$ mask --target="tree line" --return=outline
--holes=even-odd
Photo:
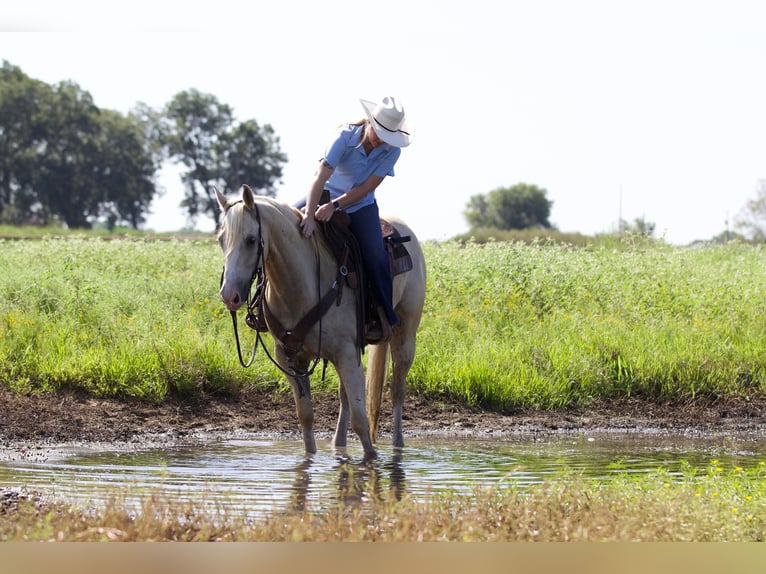
[[[270,124],[259,125],[256,120],[237,121],[232,108],[211,95],[192,89],[178,93],[162,109],[156,110],[140,102],[126,115],[96,106],[91,95],[71,80],[51,85],[31,78],[19,68],[4,60],[0,73],[0,223],[15,225],[64,223],[70,228],[91,228],[96,222],[137,228],[145,222],[152,201],[158,193],[156,178],[163,163],[169,161],[182,165],[183,206],[192,220],[199,215],[209,215],[219,224],[219,212],[213,188],[234,189],[246,183],[259,194],[274,196],[287,158],[280,148],[280,141]]]
[[[182,165],[183,198],[181,204],[192,222],[200,215],[210,216],[218,225],[220,216],[213,188],[236,189],[245,183],[261,195],[275,196],[287,157],[271,124],[260,125],[256,120],[237,121],[233,109],[213,96],[191,89],[177,93],[162,109],[154,109],[140,102],[126,115],[96,106],[90,93],[71,80],[51,85],[32,78],[4,59],[0,68],[0,223],[13,225],[65,223],[68,228],[89,228],[100,222],[112,228],[120,224],[138,229],[146,221],[151,203],[160,192],[155,181],[164,162]],[[463,213],[472,230],[481,229],[497,230],[554,229],[549,220],[552,204],[546,190],[525,182],[472,196]],[[735,220],[735,226],[755,240],[763,241],[766,236],[766,180],[759,181],[757,198],[749,202]],[[656,225],[640,217],[632,224],[620,220],[618,229],[652,237]],[[713,240],[729,240],[740,236],[730,231]]]

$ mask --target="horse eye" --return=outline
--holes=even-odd
[[[257,244],[257,240],[256,236],[250,235],[248,235],[245,239],[245,245],[249,248],[253,247]]]

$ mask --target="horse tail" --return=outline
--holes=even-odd
[[[376,442],[377,429],[384,385],[387,377],[388,369],[388,362],[390,344],[388,343],[377,345],[372,345],[368,347],[368,355],[366,379],[366,404],[367,412],[372,442]]]

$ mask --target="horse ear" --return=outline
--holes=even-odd
[[[220,191],[215,185],[214,188],[219,205],[221,209],[224,213],[227,211],[230,206],[230,204],[227,199]]]
[[[254,205],[254,194],[250,187],[246,184],[243,184],[242,189],[242,197],[246,207],[249,210],[253,209]]]

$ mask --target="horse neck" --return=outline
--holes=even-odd
[[[314,239],[308,239],[302,236],[297,218],[291,213],[285,213],[277,206],[272,205],[262,211],[262,224],[267,231],[265,235],[267,243],[264,265],[270,285],[268,296],[269,304],[276,310],[281,307],[286,313],[300,315],[317,303],[317,257],[326,258],[326,250]],[[320,277],[320,282],[324,283],[330,266],[326,264],[320,264],[320,269],[324,277]]]

